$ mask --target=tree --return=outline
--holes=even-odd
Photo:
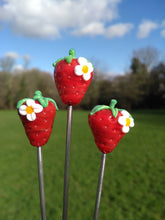
[[[0,109],[7,109],[12,108],[12,88],[11,90],[12,84],[12,75],[9,73],[0,73]]]
[[[24,66],[23,64],[24,69],[28,69],[29,68],[30,60],[30,56],[29,55],[25,55],[23,56]]]
[[[112,97],[113,95],[114,90],[112,90],[112,86],[113,82],[109,80],[104,80],[104,79],[100,81],[99,86],[99,92],[98,99],[98,103],[102,105],[108,105],[110,104],[110,100],[115,97]]]
[[[15,63],[15,59],[13,57],[9,56],[5,56],[5,57],[0,58],[0,67],[3,73],[4,71],[6,73],[7,72],[11,72],[12,69]]]
[[[150,82],[150,91],[148,99],[149,104],[151,108],[156,108],[165,107],[165,64],[163,63],[159,63],[158,65],[154,67],[151,71]]]
[[[133,51],[133,57],[138,58],[140,62],[146,66],[148,70],[151,70],[152,67],[158,64],[159,58],[159,54],[160,54],[158,50],[156,48],[148,46],[148,47],[143,48]]]
[[[132,59],[132,63],[130,67],[131,69],[131,73],[134,74],[140,74],[138,75],[143,74],[147,74],[148,70],[147,72],[147,68],[145,64],[140,62],[139,58],[135,57]]]
[[[136,96],[134,96],[134,101],[132,98],[132,103],[134,103],[134,107],[136,107],[140,106],[141,108],[143,107],[147,107],[146,104],[146,98],[148,97],[149,89],[149,73],[147,69],[147,66],[138,59],[140,58],[134,57],[132,60],[132,62],[130,68],[131,70],[129,78],[132,89],[131,88],[130,93],[132,93]]]

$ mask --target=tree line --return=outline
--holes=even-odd
[[[165,108],[165,63],[161,62],[157,63],[156,65],[152,65],[153,62],[144,61],[141,56],[139,57],[137,53],[131,60],[131,63],[129,71],[123,75],[114,76],[107,78],[105,74],[96,69],[94,73],[94,77],[89,87],[85,96],[79,105],[74,108],[85,109],[91,110],[95,105],[102,104],[109,105],[111,99],[114,98],[118,101],[118,107],[129,109],[156,108]],[[61,101],[56,88],[53,76],[52,74],[35,69],[25,70],[21,72],[10,73],[9,71],[0,71],[0,109],[14,109],[18,101],[23,98],[28,97],[33,97],[35,90],[41,90],[44,96],[53,98],[57,103],[60,109],[65,109],[66,107]]]

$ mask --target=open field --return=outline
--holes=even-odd
[[[124,137],[112,153],[107,155],[103,188],[100,210],[99,220],[165,220],[165,111],[138,111],[131,113],[135,119],[135,127],[131,129],[130,133]],[[40,211],[38,185],[37,160],[36,148],[30,146],[19,118],[16,111],[0,111],[0,220],[40,220]],[[95,202],[96,192],[101,156],[101,152],[98,151],[93,139],[87,120],[88,111],[73,111],[71,155],[70,179],[69,216],[68,220],[92,220]],[[47,220],[58,220],[62,219],[63,182],[64,168],[66,119],[67,111],[58,111],[56,117],[53,132],[48,144],[43,147],[43,152],[45,185],[47,216]]]

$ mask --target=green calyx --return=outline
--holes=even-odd
[[[115,108],[115,106],[117,103],[118,102],[114,99],[112,99],[109,106],[105,105],[98,105],[94,107],[90,113],[90,115],[92,115],[99,111],[106,109],[110,109],[111,110],[114,117],[116,118],[118,113],[118,108]]]
[[[69,55],[63,58],[58,59],[57,61],[53,63],[54,68],[55,67],[59,61],[64,60],[66,60],[67,63],[70,64],[73,58],[74,60],[75,58],[75,50],[74,49],[70,49],[69,51]]]
[[[48,105],[50,100],[55,106],[57,111],[58,110],[59,110],[57,105],[55,101],[53,99],[45,97],[42,96],[42,92],[38,90],[36,91],[35,91],[34,95],[33,100],[38,101],[45,109]],[[21,105],[29,99],[30,98],[25,98],[21,100],[17,103],[17,109],[19,109]]]

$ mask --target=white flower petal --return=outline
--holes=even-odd
[[[118,123],[122,125],[125,125],[126,123],[126,117],[124,116],[120,116],[118,119]]]
[[[83,78],[86,82],[87,81],[91,78],[91,73],[89,72],[85,74],[83,74]]]
[[[77,65],[77,67],[76,65],[74,71],[76,75],[80,76],[83,75],[82,66],[81,65]]]
[[[122,129],[123,134],[124,133],[128,133],[130,129],[128,126],[123,126]]]
[[[26,115],[26,113],[27,115],[26,110],[21,110],[19,109],[20,116],[21,115]]]
[[[26,108],[27,106],[23,104],[23,105],[20,106],[19,110],[26,110]]]
[[[20,115],[26,115],[27,114],[26,110],[20,109],[19,110]]]
[[[34,112],[31,114],[27,114],[27,116],[26,116],[29,121],[34,121],[36,118],[36,114]]]
[[[126,110],[122,110],[121,112],[124,117],[129,118],[130,116],[130,115]]]
[[[19,113],[22,115],[26,115],[27,114],[26,111],[26,107],[28,106],[24,105],[21,105],[19,109]]]
[[[93,72],[94,69],[92,64],[90,63],[87,64],[88,68],[88,72],[91,72],[89,73]]]
[[[32,99],[28,99],[26,102],[27,106],[32,106],[32,108],[35,104],[35,101]]]
[[[79,57],[78,59],[78,63],[81,65],[86,65],[87,63],[87,59],[83,57]]]
[[[43,106],[39,104],[34,103],[36,104],[34,106],[33,104],[34,111],[35,113],[39,113],[43,110]]]
[[[130,118],[131,121],[130,126],[130,127],[134,127],[135,123],[134,125],[134,121],[133,118]]]

